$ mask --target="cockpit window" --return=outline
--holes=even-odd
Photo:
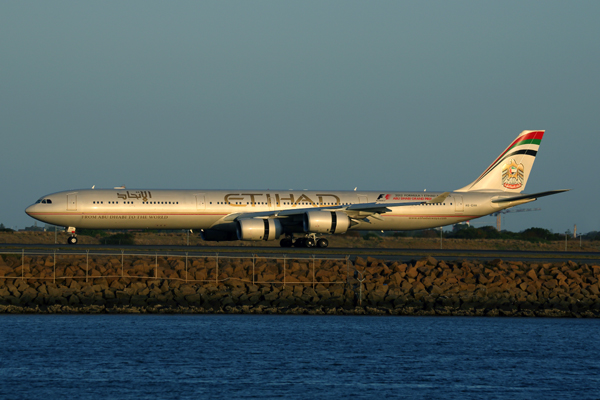
[[[46,204],[47,202],[47,201],[45,198],[43,201],[42,199],[42,204]]]
[[[43,202],[42,201],[42,199],[38,199],[35,203],[36,204]]]
[[[50,204],[52,204],[52,200],[51,199],[47,199],[47,203]]]

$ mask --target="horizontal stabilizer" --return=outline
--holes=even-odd
[[[563,189],[561,190],[557,190],[542,192],[531,194],[526,194],[522,195],[503,198],[492,200],[493,203],[500,203],[518,201],[522,200],[535,199],[559,193],[566,192],[572,189]]]

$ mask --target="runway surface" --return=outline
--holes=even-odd
[[[251,247],[241,246],[227,246],[219,247],[156,245],[134,246],[95,245],[33,244],[0,244],[0,254],[23,252],[27,253],[46,254],[58,253],[63,254],[97,254],[123,254],[127,255],[136,254],[182,255],[199,256],[230,256],[249,257],[256,255],[271,257],[282,257],[298,259],[315,257],[320,258],[342,258],[349,257],[352,261],[358,257],[372,257],[385,260],[406,262],[432,256],[439,260],[450,261],[460,260],[481,261],[489,261],[497,258],[515,261],[546,262],[562,262],[570,260],[590,264],[600,264],[600,252],[523,251],[481,250],[405,249],[361,248],[328,248],[324,249],[314,248]]]

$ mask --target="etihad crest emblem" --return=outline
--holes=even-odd
[[[509,189],[517,189],[522,187],[524,179],[524,168],[523,164],[518,164],[514,159],[510,159],[508,163],[503,165],[502,170],[502,182],[503,186]]]

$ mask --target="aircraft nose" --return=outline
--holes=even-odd
[[[32,205],[26,208],[25,212],[30,216],[32,215],[30,214],[34,211],[35,205],[36,204]]]

